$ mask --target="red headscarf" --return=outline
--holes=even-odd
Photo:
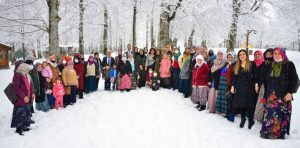
[[[256,50],[254,54],[259,54],[260,55],[260,59],[256,60],[255,58],[254,62],[255,62],[257,67],[259,67],[264,61],[264,56],[262,52],[263,51],[257,50],[257,52]]]

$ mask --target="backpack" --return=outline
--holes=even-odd
[[[9,100],[10,100],[10,101],[13,105],[18,99],[18,98],[13,88],[13,83],[9,83],[8,85],[4,90],[4,92]]]

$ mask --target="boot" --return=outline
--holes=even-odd
[[[240,128],[243,128],[246,121],[246,118],[244,117],[242,117],[240,125]]]
[[[21,131],[27,132],[31,129],[27,127],[25,127],[21,129],[23,130]]]
[[[21,136],[23,136],[24,135],[22,129],[21,128],[17,128],[16,130],[16,134],[17,133]]]
[[[249,120],[248,123],[248,129],[251,129],[254,124],[255,123],[253,119],[251,120]]]
[[[200,105],[200,108],[197,110],[202,111],[206,109],[206,105]]]
[[[199,109],[201,105],[198,103],[196,107],[196,109]]]

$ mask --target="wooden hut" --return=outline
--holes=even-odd
[[[9,46],[1,43],[0,44],[0,69],[4,69],[9,68],[9,55],[8,57],[9,50],[13,49]]]

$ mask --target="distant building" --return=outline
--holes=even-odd
[[[4,44],[0,43],[0,69],[4,69],[9,68],[9,51],[13,48],[9,46]]]

